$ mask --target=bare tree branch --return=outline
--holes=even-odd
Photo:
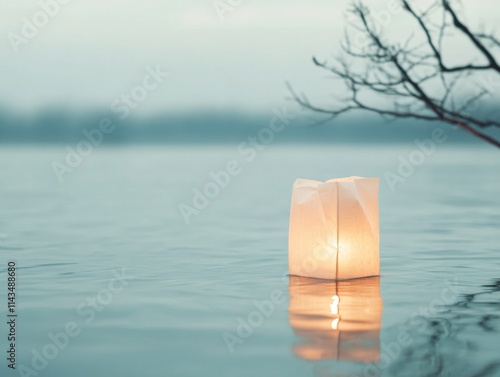
[[[327,108],[312,104],[304,94],[300,95],[288,84],[292,99],[304,108],[323,114],[327,116],[322,123],[352,111],[369,111],[391,119],[406,118],[445,122],[461,128],[475,136],[500,148],[500,142],[482,132],[481,128],[500,127],[499,119],[480,118],[470,112],[470,108],[492,92],[483,87],[477,88],[474,94],[465,99],[462,96],[464,83],[471,85],[470,76],[476,72],[493,72],[496,76],[500,71],[494,52],[490,50],[486,43],[492,48],[500,47],[500,42],[494,35],[487,33],[475,33],[463,22],[449,0],[438,0],[424,11],[417,11],[410,0],[400,0],[402,7],[411,18],[415,20],[425,42],[414,44],[414,33],[402,43],[393,43],[387,42],[376,25],[367,7],[361,3],[354,3],[350,11],[358,21],[350,24],[350,31],[346,31],[341,47],[344,54],[331,63],[312,57],[315,65],[343,81],[349,95],[342,101],[343,105],[337,108]],[[472,61],[466,64],[449,65],[442,54],[444,41],[452,31],[469,41],[478,54],[485,62],[481,64]],[[355,45],[351,36],[352,30],[366,42],[361,45]],[[387,100],[388,105],[372,104],[374,98]],[[435,23],[435,13],[441,11],[440,19]]]

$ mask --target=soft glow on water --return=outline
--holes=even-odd
[[[332,296],[333,301],[331,305],[330,306],[330,310],[331,314],[338,314],[339,297],[337,295],[333,295],[335,296]]]
[[[356,362],[378,361],[380,357],[380,335],[382,312],[382,299],[380,295],[380,277],[375,277],[342,281],[337,281],[291,276],[289,286],[290,301],[289,310],[289,320],[295,334],[303,339],[301,343],[293,346],[294,353],[298,356],[307,360],[340,360]]]
[[[500,163],[497,150],[483,146],[477,149],[446,144],[392,192],[382,178],[386,170],[397,171],[398,155],[407,155],[414,145],[366,146],[268,146],[252,163],[242,164],[244,170],[187,226],[178,211],[178,204],[192,200],[193,190],[209,181],[209,172],[221,169],[235,154],[235,146],[151,147],[98,148],[62,183],[57,182],[50,163],[65,157],[65,146],[0,148],[0,233],[7,236],[1,239],[0,280],[6,282],[6,262],[9,257],[17,261],[19,277],[19,363],[31,365],[33,349],[40,351],[50,340],[48,334],[62,332],[67,321],[76,321],[82,332],[40,373],[40,377],[123,376],[246,376],[267,375],[306,376],[363,375],[368,365],[359,360],[390,354],[387,347],[407,332],[411,340],[398,357],[388,357],[390,366],[375,370],[382,376],[435,376],[437,366],[450,375],[475,376],[498,361],[499,294],[493,279],[499,278],[498,233],[500,226]],[[380,187],[381,263],[380,296],[383,301],[380,329],[363,328],[363,338],[342,326],[359,326],[357,316],[377,318],[378,305],[356,304],[346,313],[343,292],[312,289],[327,298],[321,310],[327,320],[318,322],[312,310],[296,317],[305,327],[306,334],[297,334],[290,322],[288,306],[293,296],[307,303],[315,298],[306,292],[291,296],[287,269],[287,244],[291,186],[296,177],[307,176],[321,180],[354,174],[381,177]],[[136,278],[90,321],[76,312],[78,307],[107,287],[115,269],[123,269]],[[354,335],[339,339],[344,360],[305,360],[294,351],[312,349],[317,358],[334,351],[328,337],[337,331]],[[239,319],[247,322],[261,323],[230,352],[223,338],[224,332],[238,336]],[[331,307],[335,295],[339,297],[338,307],[341,317],[333,330]],[[266,303],[275,289],[284,299],[271,306]],[[259,322],[254,301],[270,314]],[[0,289],[0,303],[6,303],[5,290]],[[357,339],[372,339],[366,344],[355,343]],[[462,298],[460,292],[476,294]],[[4,320],[0,332],[6,334]],[[5,371],[5,357],[0,364]]]

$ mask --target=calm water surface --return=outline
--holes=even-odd
[[[500,204],[500,160],[498,151],[485,145],[478,148],[443,145],[392,191],[383,177],[386,171],[397,172],[399,155],[406,157],[414,148],[413,144],[394,146],[270,146],[249,163],[234,146],[136,147],[102,148],[91,154],[60,184],[52,171],[51,162],[65,159],[65,147],[3,147],[0,151],[0,218],[2,341],[5,349],[6,269],[8,260],[16,260],[18,268],[18,365],[33,369],[39,376],[267,376],[500,376],[500,260],[499,256]],[[287,236],[291,186],[296,177],[320,180],[351,175],[381,177],[381,278],[341,284],[287,278]],[[177,207],[192,202],[194,190],[212,181],[208,173],[222,170],[231,159],[239,161],[242,171],[187,225]],[[54,351],[52,335],[60,334],[70,322],[80,330],[49,361],[33,355]],[[2,356],[1,375],[19,375],[8,370]],[[124,271],[129,278],[124,283],[114,276]],[[107,290],[112,282],[117,291],[109,296]],[[90,305],[96,297],[107,304]],[[265,315],[255,314],[259,305]]]

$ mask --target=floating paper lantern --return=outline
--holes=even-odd
[[[304,341],[293,346],[293,352],[300,357],[307,360],[344,360],[360,362],[378,362],[380,358],[380,333],[383,303],[380,294],[380,277],[374,277],[342,281],[337,281],[291,276],[289,283],[290,302],[289,307],[289,322],[296,335],[300,336]]]
[[[297,179],[293,186],[290,218],[289,239],[289,275],[341,280],[379,275],[380,266],[379,253],[378,178],[349,177],[320,182],[311,180]]]

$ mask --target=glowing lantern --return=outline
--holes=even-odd
[[[349,177],[321,182],[311,180],[297,179],[294,184],[292,196],[289,233],[289,274],[294,275],[339,280],[380,275],[379,249],[378,178]]]
[[[293,346],[293,352],[298,356],[307,360],[320,360],[324,359],[345,360],[361,362],[377,362],[380,358],[380,332],[383,302],[380,293],[380,281],[378,277],[341,281],[324,280],[295,276],[291,276],[289,284],[290,301],[289,308],[289,322],[295,333],[306,341]]]

